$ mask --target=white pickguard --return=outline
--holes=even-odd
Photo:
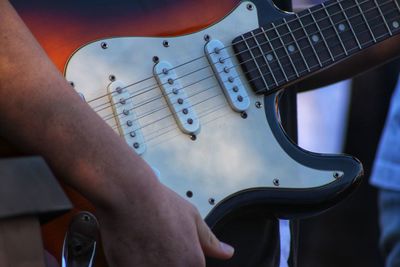
[[[109,76],[114,75],[117,79],[129,84],[151,77],[128,88],[132,95],[144,88],[153,88],[148,92],[134,98],[135,111],[140,123],[147,148],[142,157],[155,169],[159,172],[159,177],[162,182],[193,203],[204,217],[215,207],[208,202],[210,198],[215,199],[215,204],[234,193],[248,188],[277,187],[273,182],[277,177],[280,181],[279,188],[308,188],[322,186],[334,181],[333,172],[313,169],[303,166],[288,156],[275,139],[266,120],[264,109],[255,108],[256,101],[263,103],[263,96],[255,95],[243,77],[242,81],[247,89],[251,101],[247,119],[241,118],[240,114],[231,109],[215,77],[209,78],[190,86],[185,89],[192,103],[200,119],[201,129],[195,142],[179,129],[153,75],[153,57],[157,56],[175,66],[200,58],[175,70],[180,77],[197,69],[203,69],[181,79],[181,83],[186,86],[207,76],[213,76],[212,67],[204,67],[210,65],[204,53],[205,35],[220,40],[228,47],[235,37],[259,27],[256,9],[248,10],[245,2],[220,22],[199,32],[183,36],[166,38],[129,37],[100,40],[84,46],[73,55],[66,68],[66,78],[74,83],[76,90],[84,95],[87,101],[107,94],[107,87],[110,83]],[[98,113],[102,118],[113,113],[110,107]],[[110,100],[105,97],[90,104],[96,106]],[[140,104],[154,98],[158,99],[140,107]],[[163,40],[168,40],[170,47],[163,47]],[[186,191],[194,192],[191,198],[186,197]],[[107,122],[114,127],[117,122],[113,119]],[[107,43],[107,49],[102,48],[102,42]],[[243,75],[242,70],[237,68],[238,74]],[[229,53],[233,55],[233,50],[229,48]],[[152,113],[146,116],[140,115]]]

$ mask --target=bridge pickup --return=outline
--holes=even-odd
[[[120,135],[124,138],[126,142],[136,153],[140,155],[145,152],[146,148],[140,125],[136,117],[134,110],[133,102],[129,92],[126,87],[126,84],[120,81],[116,81],[111,83],[108,87],[109,97],[112,105],[114,116],[115,117]]]
[[[194,134],[200,132],[200,123],[198,118],[190,102],[184,89],[181,84],[177,75],[172,65],[165,61],[157,64],[154,68],[154,75],[156,78],[164,96],[175,119],[179,127],[183,133],[190,134]]]
[[[223,44],[223,43],[217,40],[211,40],[206,44],[205,49],[205,53],[219,82],[230,105],[233,110],[238,112],[242,112],[248,109],[250,104],[250,100],[248,96],[247,92],[241,81],[240,76],[237,72],[230,56],[227,49]]]

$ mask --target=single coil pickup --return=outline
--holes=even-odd
[[[237,72],[230,56],[226,47],[218,40],[210,40],[205,46],[205,53],[214,72],[232,109],[237,112],[242,112],[248,109],[250,105],[250,101],[246,90],[240,78],[240,76]]]
[[[185,91],[182,86],[176,73],[174,70],[172,65],[165,61],[162,61],[155,65],[154,70],[154,74],[165,98],[172,113],[179,127],[183,133],[188,134],[197,134],[200,130],[200,123],[198,118],[191,104]]]
[[[113,81],[108,87],[109,96],[115,119],[117,123],[120,135],[124,138],[126,142],[137,154],[141,155],[145,152],[146,148],[144,138],[142,134],[140,125],[135,115],[133,102],[129,92],[126,87],[126,84],[120,81]]]

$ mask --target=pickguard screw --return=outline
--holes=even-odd
[[[197,137],[195,134],[191,134],[193,135],[190,135],[190,139],[193,141],[194,141],[198,138]]]
[[[204,39],[207,43],[210,39],[210,35],[206,34],[204,35]]]
[[[215,199],[213,198],[209,198],[208,202],[209,202],[210,205],[215,205]]]
[[[338,172],[334,172],[333,177],[336,179],[338,179],[342,177],[342,174]]]
[[[246,112],[245,111],[241,113],[241,117],[244,119],[246,119],[248,116]]]
[[[250,11],[252,11],[254,8],[253,4],[249,4],[251,3],[247,4],[247,9]]]
[[[274,178],[273,183],[275,186],[279,186],[280,184],[280,183],[279,179],[275,179]]]
[[[169,47],[169,42],[166,40],[163,41],[163,46],[165,47]]]
[[[188,191],[187,190],[186,195],[188,198],[192,198],[193,196],[193,192],[192,191]]]
[[[153,62],[157,64],[158,62],[159,64],[159,57],[158,56],[154,56],[152,60],[153,60]]]
[[[102,42],[101,45],[102,50],[103,49],[107,49],[108,48],[108,44],[106,42]]]
[[[72,87],[76,87],[75,86],[74,82],[70,81],[69,83]]]
[[[89,216],[85,214],[83,217],[83,220],[87,222],[91,221],[90,220],[90,217]]]
[[[260,109],[261,107],[262,109],[262,103],[259,101],[258,100],[255,104],[256,108]]]
[[[109,78],[110,81],[113,82],[117,79],[116,78],[115,75],[110,75]]]

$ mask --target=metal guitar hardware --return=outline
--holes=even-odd
[[[64,239],[64,242],[62,252],[62,267],[90,267],[94,266],[94,259],[96,254],[98,239],[99,241],[99,226],[97,220],[94,215],[88,212],[80,212],[73,218]]]

